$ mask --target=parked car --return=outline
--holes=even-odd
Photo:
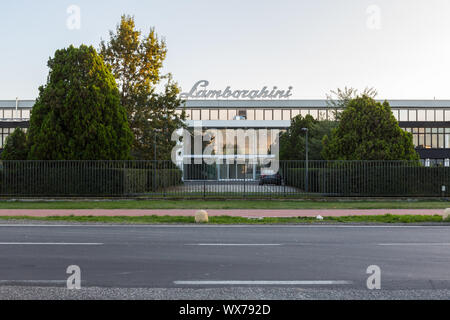
[[[283,180],[281,175],[277,172],[278,173],[270,172],[262,172],[260,176],[259,183],[259,185],[272,184],[278,185],[282,185],[283,184]]]

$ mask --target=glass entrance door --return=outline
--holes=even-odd
[[[219,164],[217,167],[219,180],[253,180],[255,177],[255,169],[254,165],[246,164],[239,164],[236,163],[232,164]]]

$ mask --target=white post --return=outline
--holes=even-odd
[[[13,120],[14,118],[18,119],[18,100],[19,102],[18,97],[16,97],[16,106],[15,110],[16,108],[15,114],[15,118],[13,115]]]

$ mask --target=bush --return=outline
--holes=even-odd
[[[1,154],[1,160],[26,160],[28,154],[27,137],[25,132],[20,128],[16,128],[11,135],[7,136],[6,143],[4,149]]]
[[[0,171],[0,194],[8,196],[124,196],[151,193],[163,193],[164,189],[174,185],[180,184],[182,175],[180,169],[157,169],[156,185],[153,178],[154,171],[148,168],[138,169],[128,166],[126,162],[88,161],[82,162],[72,161],[52,162],[36,161],[5,161]]]
[[[417,165],[391,163],[349,162],[344,165],[332,164],[321,168],[313,167],[308,170],[308,192],[344,196],[442,196],[441,186],[445,185],[447,187],[444,196],[449,196],[450,167],[425,167]],[[284,168],[283,175],[287,185],[293,186],[305,191],[305,180],[306,168]]]

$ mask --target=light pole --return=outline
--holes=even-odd
[[[154,129],[154,175],[153,173],[154,179],[153,177],[154,183],[154,189],[156,193],[157,188],[156,184],[157,182],[156,176],[157,172],[157,146],[156,142],[157,136],[157,132],[161,132],[163,130],[159,129]]]
[[[308,128],[302,128],[302,131],[305,131],[306,135],[306,164],[305,181],[305,191],[308,192],[308,181],[309,171],[308,173],[309,165],[309,158],[308,141]]]

